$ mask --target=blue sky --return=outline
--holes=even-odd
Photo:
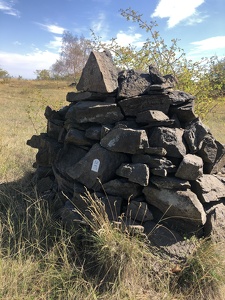
[[[157,29],[168,44],[172,38],[180,39],[179,46],[184,49],[189,58],[196,59],[206,56],[217,55],[221,58],[225,56],[225,0],[124,0],[120,1],[114,0],[40,0],[36,1],[28,0],[0,0],[0,67],[8,71],[10,75],[16,77],[20,75],[24,78],[35,78],[35,71],[39,69],[49,69],[59,56],[62,36],[64,29],[75,35],[90,38],[92,30],[105,41],[114,37],[122,45],[130,44],[139,45],[148,37],[143,30],[139,29],[137,24],[127,21],[118,11],[130,7],[143,15],[143,19],[147,21],[156,21],[159,25]]]

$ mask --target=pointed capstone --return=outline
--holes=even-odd
[[[118,85],[118,73],[116,68],[111,57],[110,53],[106,51],[100,52],[93,51],[90,55],[86,64],[84,68],[80,79],[76,87],[78,91],[87,91],[103,93],[109,93],[113,92],[117,89]]]

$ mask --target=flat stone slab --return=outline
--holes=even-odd
[[[100,52],[92,51],[82,72],[81,77],[76,87],[78,91],[87,91],[105,93],[110,93],[115,91],[118,87],[118,74],[117,69],[113,62],[111,55],[108,51]]]
[[[190,185],[189,181],[181,179],[171,176],[170,177],[168,176],[164,178],[156,176],[151,176],[150,178],[150,182],[154,185],[160,189],[164,188],[166,189],[179,190],[183,190],[190,189],[191,187],[191,183]]]
[[[192,182],[192,189],[196,194],[201,202],[204,203],[212,202],[221,200],[223,197],[225,200],[225,187],[224,183],[219,180],[218,178],[213,175],[207,174],[203,174],[202,176],[197,179],[197,180]]]
[[[122,100],[118,102],[118,104],[121,108],[125,116],[135,116],[135,117],[140,113],[147,110],[156,110],[161,111],[166,114],[167,114],[170,106],[171,100],[168,95],[164,94],[161,94],[157,95],[145,95],[133,97]]]
[[[66,100],[66,101],[71,102],[87,101],[91,100],[96,101],[101,101],[115,103],[116,97],[116,93],[101,93],[85,91],[86,92],[71,92],[67,93]]]
[[[177,168],[170,160],[165,157],[159,157],[151,155],[145,154],[136,154],[132,156],[132,162],[135,163],[141,163],[146,164],[148,165],[150,169],[159,168],[167,170],[169,172],[174,172]]]
[[[114,177],[116,171],[120,165],[128,160],[126,154],[109,151],[98,144],[95,144],[90,150],[79,162],[74,165],[70,165],[67,169],[67,175],[71,177],[73,180],[77,180],[88,188],[93,188],[96,184],[98,187],[99,182],[104,183],[108,181]]]
[[[148,124],[152,122],[160,122],[169,120],[169,117],[167,115],[160,111],[156,110],[146,110],[148,111],[141,112],[137,114],[136,122],[139,123],[143,123]]]
[[[70,117],[72,114],[74,119],[75,119],[77,123],[88,123],[88,122],[92,123],[109,124],[117,122],[124,119],[124,117],[119,107],[115,104],[106,103],[93,101],[82,101],[84,102],[79,102],[74,105],[70,110]]]
[[[148,139],[145,130],[139,130],[128,128],[113,128],[107,135],[102,138],[100,142],[101,146],[111,151],[118,152],[120,152],[132,154],[136,153],[139,149],[144,149],[144,148],[149,146],[148,143]]]

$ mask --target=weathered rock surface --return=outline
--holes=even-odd
[[[183,158],[183,159],[178,168],[176,174],[175,172],[175,176],[180,178],[182,179],[191,180],[195,180],[200,177],[203,173],[203,161],[201,157],[194,155],[190,154],[186,154]]]
[[[195,181],[192,182],[192,190],[195,192],[199,199],[202,203],[206,203],[216,201],[218,201],[224,198],[225,201],[225,185],[216,177],[214,175],[204,174]]]
[[[200,150],[201,148],[205,137],[208,133],[208,129],[202,124],[201,120],[200,120],[197,118],[191,122],[185,127],[184,136],[186,142],[187,142],[190,152],[191,153],[193,154]]]
[[[123,119],[124,118],[119,107],[115,104],[111,104],[99,102],[91,101],[82,101],[84,102],[79,102],[74,105],[71,109],[71,114],[72,112],[73,116],[77,123],[86,123],[90,122],[92,123],[109,124],[114,123]]]
[[[211,240],[218,243],[219,242],[224,242],[225,238],[225,221],[224,223],[225,217],[225,205],[222,203],[216,205],[208,212],[207,221],[205,225],[205,232],[206,236],[210,236]]]
[[[70,165],[66,170],[67,175],[73,179],[83,184],[88,188],[94,188],[95,185],[99,185],[98,179],[102,184],[108,181],[114,177],[117,168],[123,163],[127,161],[127,157],[125,154],[113,152],[103,148],[99,144],[95,144],[85,156],[78,162],[74,165]]]
[[[144,148],[149,146],[148,143],[148,139],[145,130],[137,130],[126,128],[118,128],[111,130],[106,136],[102,138],[100,142],[101,146],[111,151],[127,153],[134,154],[140,149],[144,149]]]
[[[161,111],[166,114],[167,114],[170,106],[171,101],[170,97],[166,94],[161,94],[159,95],[148,95],[136,96],[119,101],[118,105],[120,106],[125,116],[135,116],[135,117],[140,113],[147,110],[157,110]]]
[[[168,176],[164,178],[156,176],[151,176],[150,181],[151,183],[160,189],[165,188],[165,189],[180,190],[186,190],[191,188],[191,183],[190,185],[189,181],[174,177],[170,176],[170,177]]]
[[[186,153],[186,147],[184,143],[183,136],[183,129],[177,128],[158,127],[157,126],[149,137],[149,145],[152,147],[161,147],[166,149],[168,157],[169,156],[174,157],[178,157],[178,158],[182,157],[187,154]]]
[[[169,120],[169,117],[162,112],[157,110],[146,110],[148,111],[144,111],[137,114],[136,122],[139,123],[144,123],[148,124],[154,122],[161,122],[165,121],[165,122]]]
[[[118,85],[118,81],[117,80],[118,76],[116,67],[113,63],[111,55],[105,51],[100,53],[93,51],[90,55],[88,60],[84,68],[80,79],[76,87],[78,91],[87,91],[105,93],[109,93],[113,92],[117,89]]]
[[[206,215],[204,209],[202,205],[195,194],[189,189],[185,190],[180,190],[158,189],[152,186],[146,186],[143,190],[147,202],[152,205],[156,207],[165,214],[165,216],[173,218],[181,218],[183,222],[195,224],[196,228],[205,224],[206,220]],[[188,231],[188,224],[187,229]]]
[[[146,90],[151,83],[151,79],[149,74],[143,74],[139,72],[137,72],[133,70],[129,70],[127,71],[123,71],[119,73],[118,79],[119,85],[118,90],[118,94],[117,96],[119,99],[128,98],[135,96],[144,94]]]
[[[149,182],[149,169],[147,165],[145,164],[138,163],[136,164],[123,164],[117,169],[116,174],[119,176],[127,178],[129,181],[140,184],[142,186],[147,186]]]

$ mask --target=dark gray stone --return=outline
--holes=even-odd
[[[47,132],[48,136],[53,138],[57,140],[58,140],[59,136],[60,133],[63,127],[64,123],[62,120],[48,120],[47,127]]]
[[[182,157],[187,154],[186,153],[186,147],[184,143],[183,136],[183,129],[177,128],[157,127],[159,128],[155,128],[149,138],[149,145],[152,147],[161,147],[166,149],[168,157],[169,156],[174,157],[178,157],[178,158]]]
[[[168,173],[167,174],[167,170],[160,167],[159,168],[155,168],[151,169],[151,174],[156,175],[154,176],[166,177]]]
[[[140,184],[142,186],[147,186],[149,182],[149,169],[147,165],[145,164],[138,163],[136,164],[123,164],[117,169],[116,174],[119,176],[127,178],[129,181]]]
[[[212,202],[222,200],[220,199],[225,198],[225,186],[218,178],[213,175],[205,174],[202,175],[202,176],[197,179],[197,180],[192,182],[192,189],[196,194],[201,202],[204,203]]]
[[[157,122],[168,121],[169,119],[169,117],[162,112],[157,110],[146,110],[148,111],[141,112],[137,114],[136,122],[139,123],[149,124],[149,123],[153,122]]]
[[[129,70],[127,71],[123,71],[119,74],[118,79],[119,84],[118,93],[118,99],[128,98],[139,95],[144,94],[147,88],[151,83],[150,75],[148,74],[144,74],[133,70]]]
[[[127,157],[125,154],[113,152],[101,147],[99,144],[95,144],[90,150],[80,161],[73,165],[68,166],[67,170],[67,174],[73,179],[78,181],[83,184],[88,188],[94,188],[99,186],[100,182],[104,183],[108,181],[114,177],[116,170],[122,163],[127,162]]]
[[[126,215],[127,217],[139,222],[144,223],[144,222],[153,220],[153,216],[151,212],[148,207],[147,203],[142,201],[136,201],[136,199],[130,201],[127,208]]]
[[[82,101],[84,102],[79,102],[74,105],[70,112],[74,115],[74,119],[75,119],[77,123],[86,123],[90,122],[92,123],[109,124],[114,123],[123,119],[124,117],[119,107],[115,104],[110,104],[101,102],[89,101]]]
[[[215,162],[217,154],[217,145],[215,139],[209,134],[207,134],[203,140],[201,149],[196,153],[202,158],[204,162],[212,163],[213,164]]]
[[[69,102],[77,102],[85,100],[102,101],[109,103],[115,103],[116,98],[115,100],[116,93],[103,93],[91,92],[88,91],[84,92],[69,92],[66,97],[66,100]]]
[[[166,82],[166,78],[163,77],[163,76],[154,65],[149,65],[149,72],[152,85],[153,84],[161,84]]]
[[[205,224],[206,220],[206,215],[204,209],[202,205],[195,194],[189,189],[185,190],[181,190],[159,189],[149,185],[143,189],[143,193],[145,194],[146,200],[148,203],[156,207],[168,217],[179,219],[179,217],[182,221],[187,223],[187,228],[189,223],[197,227]]]
[[[199,118],[198,118],[187,124],[189,125],[185,126],[184,137],[184,138],[187,143],[191,154],[193,154],[199,151],[201,148],[205,137],[208,133],[208,129],[204,126]]]
[[[177,167],[169,160],[167,158],[163,157],[152,156],[147,154],[137,154],[132,156],[132,162],[135,163],[141,163],[146,164],[148,165],[150,169],[157,168],[159,168],[167,170],[169,172],[173,172],[175,171]]]
[[[217,146],[217,151],[216,158],[214,163],[205,163],[204,166],[204,172],[208,174],[215,174],[219,172],[221,172],[222,169],[225,165],[225,147],[220,142],[216,141],[215,142]]]
[[[138,113],[148,110],[157,110],[161,111],[166,114],[167,114],[170,106],[171,100],[168,95],[164,94],[159,94],[161,95],[145,95],[133,97],[119,101],[118,105],[120,106],[125,116],[134,116],[136,117]]]
[[[59,153],[57,158],[54,163],[55,167],[62,175],[66,177],[67,175],[67,167],[68,169],[71,165],[75,165],[80,159],[86,155],[87,151],[76,146],[71,144],[71,145],[64,146],[64,147]]]
[[[192,95],[188,93],[182,91],[176,90],[170,93],[171,104],[172,106],[175,105],[182,105],[186,103],[190,103],[191,101],[195,99],[196,98]]]
[[[176,115],[178,118],[180,122],[184,123],[193,121],[197,117],[194,112],[194,100],[188,100],[188,102],[186,102],[183,104],[178,106],[172,105],[171,106],[169,112],[172,115]]]
[[[165,188],[165,189],[180,190],[184,190],[192,188],[189,182],[190,181],[185,180],[170,176],[164,178],[156,176],[151,176],[150,178],[150,182],[154,185],[160,189]]]
[[[205,231],[205,235],[208,237],[209,236],[212,241],[216,243],[224,243],[225,239],[225,221],[224,223],[225,217],[225,207],[223,203],[219,203],[221,204],[214,205],[210,210],[207,215],[207,219],[206,223],[204,227]]]
[[[132,199],[137,197],[141,195],[142,191],[142,187],[138,184],[129,182],[128,180],[124,179],[115,179],[103,184],[104,191],[108,194],[116,196],[120,196],[126,200]]]
[[[151,155],[166,156],[167,152],[165,149],[166,148],[158,147],[148,147],[144,149],[145,153]]]
[[[65,142],[67,143],[71,143],[75,145],[82,146],[92,146],[94,142],[87,138],[86,139],[85,132],[74,128],[70,128],[65,137]]]
[[[142,149],[149,146],[148,143],[148,139],[145,130],[136,130],[128,128],[115,128],[117,129],[112,129],[106,136],[102,138],[100,142],[101,146],[111,151],[118,152],[133,154],[137,152],[137,150]]]
[[[96,126],[88,127],[90,128],[86,129],[85,134],[86,138],[98,141],[100,141],[101,137],[101,134],[102,126],[98,125],[100,126]]]
[[[76,87],[78,91],[89,91],[103,93],[109,93],[113,92],[117,89],[118,85],[118,75],[116,67],[113,62],[112,58],[108,51],[100,52],[92,51],[84,68],[80,79]]]
[[[201,157],[195,155],[189,154],[188,154],[184,156],[182,161],[179,166],[176,173],[175,172],[175,176],[182,179],[191,180],[195,180],[200,177],[203,173],[203,161]]]

